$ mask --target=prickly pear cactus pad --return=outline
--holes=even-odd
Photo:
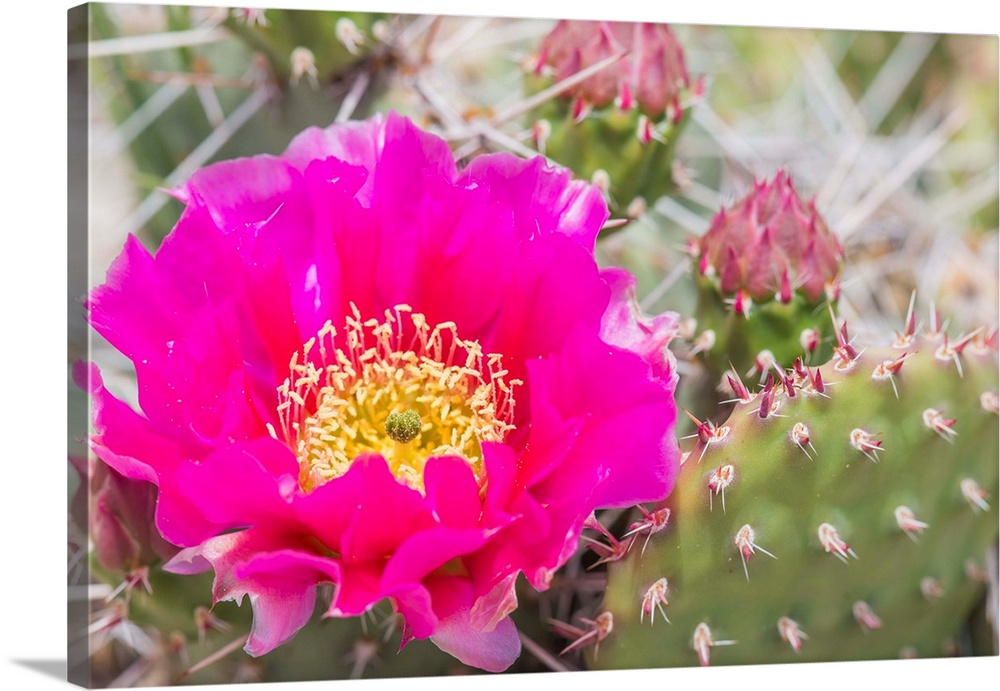
[[[892,346],[860,348],[842,339],[832,360],[820,367],[773,371],[765,387],[753,395],[744,391],[723,424],[701,424],[699,440],[683,462],[679,484],[668,501],[671,516],[665,529],[651,536],[642,554],[638,548],[610,568],[604,608],[614,616],[614,634],[603,641],[596,667],[616,668],[874,659],[954,654],[956,633],[983,591],[987,553],[997,536],[998,445],[996,329],[950,338],[943,333],[916,334],[912,322]]]

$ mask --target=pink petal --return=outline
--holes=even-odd
[[[492,672],[503,672],[520,656],[521,647],[520,639],[515,626],[509,617],[502,618],[492,629],[477,628],[471,624],[470,613],[472,602],[472,588],[469,582],[459,577],[441,576],[430,581],[429,585],[436,612],[440,620],[431,639],[438,647],[466,664]]]
[[[677,376],[674,357],[667,347],[672,339],[677,335],[679,316],[671,311],[652,317],[642,314],[635,300],[635,278],[626,271],[616,268],[602,269],[601,276],[611,289],[611,298],[602,320],[601,337],[605,342],[636,353],[648,363],[654,376],[663,381],[671,390],[676,386]]]
[[[335,561],[298,549],[288,548],[295,543],[284,536],[252,530],[224,535],[207,541],[199,547],[184,550],[165,566],[166,570],[178,573],[195,573],[205,570],[209,563],[216,573],[213,594],[214,601],[232,600],[240,603],[244,596],[248,596],[254,612],[253,624],[249,638],[244,648],[249,655],[259,656],[290,640],[312,615],[315,604],[315,587],[319,582],[340,580],[340,570]]]
[[[591,252],[596,236],[610,214],[599,190],[594,186],[574,179],[568,169],[551,167],[541,156],[528,161],[506,153],[498,153],[475,157],[462,173],[462,179],[489,188],[494,199],[503,199],[514,211],[518,239],[533,239],[555,232],[569,237]]]

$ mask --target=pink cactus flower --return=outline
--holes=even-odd
[[[280,157],[264,156],[209,165],[173,192],[186,209],[154,257],[132,236],[88,301],[90,324],[135,364],[140,412],[108,393],[94,364],[80,370],[94,401],[94,453],[122,475],[157,485],[156,525],[164,538],[183,549],[166,566],[174,573],[215,572],[215,601],[249,597],[255,618],[245,651],[259,656],[290,640],[312,615],[318,583],[335,584],[329,617],[359,616],[387,597],[405,623],[403,641],[427,638],[463,662],[491,671],[504,671],[520,653],[519,637],[509,615],[518,606],[513,583],[520,572],[539,590],[576,549],[583,524],[594,509],[661,500],[673,487],[680,460],[674,434],[676,369],[666,346],[678,327],[676,314],[643,317],[633,305],[634,278],[622,270],[597,268],[594,241],[608,214],[599,191],[538,159],[526,161],[507,154],[483,155],[459,171],[446,143],[393,113],[361,122],[304,131]]]

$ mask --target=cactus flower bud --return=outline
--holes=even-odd
[[[539,106],[534,116],[549,121],[553,130],[543,153],[573,170],[580,178],[589,179],[597,169],[607,171],[614,183],[610,192],[610,206],[624,211],[636,196],[653,202],[672,188],[672,154],[674,143],[692,103],[700,98],[704,88],[699,80],[694,85],[686,67],[683,50],[669,27],[665,24],[561,20],[540,43],[537,58],[527,79],[529,90],[539,91],[604,63],[604,67],[562,91],[558,97]]]
[[[756,181],[750,194],[716,215],[708,232],[701,238],[700,249],[710,265],[724,276],[722,291],[728,293],[743,289],[758,303],[779,295],[782,302],[790,301],[790,289],[796,287],[812,304],[823,300],[826,284],[835,282],[841,270],[843,251],[836,237],[829,229],[812,202],[804,203],[792,184],[791,177],[783,170],[777,173],[773,182]]]
[[[90,474],[90,491],[91,495],[90,514],[91,534],[97,559],[101,566],[109,571],[129,572],[145,565],[153,564],[161,558],[169,560],[178,550],[161,537],[154,525],[154,514],[156,503],[156,487],[148,482],[126,478],[100,460],[91,461]]]
[[[665,24],[562,20],[543,40],[540,47],[538,64],[541,69],[550,71],[559,81],[616,54],[626,53],[622,59],[583,81],[568,93],[566,97],[581,96],[596,108],[602,108],[616,102],[623,111],[635,105],[652,118],[659,119],[667,109],[691,84],[682,49],[669,27]]]
[[[811,201],[803,202],[786,171],[780,170],[771,181],[757,181],[748,195],[716,213],[707,232],[690,244],[700,292],[698,320],[716,331],[720,341],[718,351],[726,356],[710,363],[717,372],[726,371],[730,362],[743,370],[752,364],[753,356],[764,348],[774,352],[778,365],[788,367],[796,357],[828,358],[833,325],[825,317],[825,310],[817,310],[825,301],[836,302],[836,295],[827,288],[839,285],[843,256],[842,247]],[[752,314],[745,307],[753,304]]]

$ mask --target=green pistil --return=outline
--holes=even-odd
[[[401,413],[394,412],[389,414],[386,420],[385,427],[387,433],[391,438],[400,443],[406,444],[416,439],[419,435],[421,427],[421,421],[419,416],[414,410],[408,410]]]

